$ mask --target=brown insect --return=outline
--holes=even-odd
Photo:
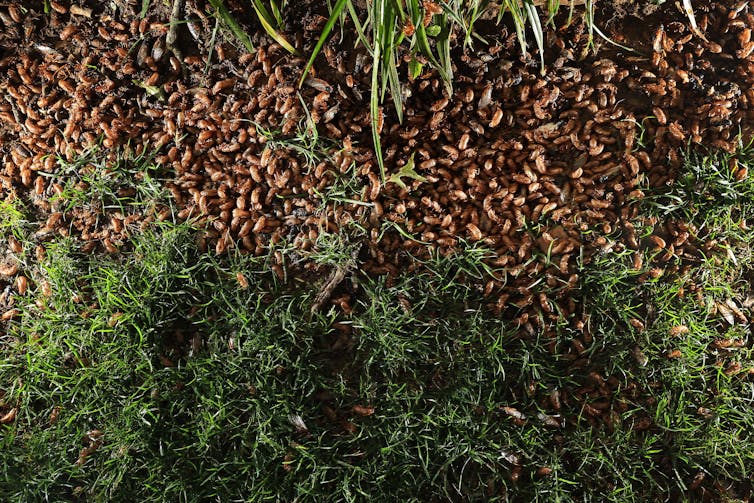
[[[225,90],[234,86],[236,82],[236,79],[231,77],[217,82],[213,85],[212,90],[212,94],[217,94]]]
[[[26,294],[28,287],[28,282],[27,278],[23,275],[19,275],[16,279],[15,286],[16,284],[16,290],[19,295],[23,296]]]
[[[364,406],[358,405],[354,405],[351,410],[356,414],[363,417],[367,417],[373,415],[375,411],[375,407]]]

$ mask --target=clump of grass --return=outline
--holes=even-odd
[[[745,222],[754,216],[754,210],[749,203],[754,196],[754,183],[748,172],[749,166],[754,158],[754,144],[740,141],[738,150],[733,153],[717,152],[690,152],[686,155],[683,167],[674,184],[666,189],[658,189],[647,195],[643,201],[648,212],[664,218],[676,218],[697,224],[699,236],[710,239],[740,236],[746,234]]]
[[[0,202],[0,229],[6,237],[8,232],[21,240],[25,237],[24,232],[30,225],[28,211],[25,204],[15,195],[11,194],[5,199]]]
[[[138,210],[148,213],[150,207],[154,208],[155,203],[165,200],[167,192],[159,181],[160,169],[151,156],[145,152],[138,155],[125,151],[116,152],[110,157],[106,156],[100,147],[96,146],[89,149],[71,163],[59,157],[56,171],[42,174],[62,185],[62,192],[51,199],[65,211],[77,208],[92,211],[98,214],[117,210],[122,212]]]

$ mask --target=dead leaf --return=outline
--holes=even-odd
[[[538,413],[537,417],[541,422],[547,426],[557,428],[561,428],[561,420],[559,415],[552,416],[541,413]]]
[[[308,427],[300,416],[296,414],[290,414],[288,417],[289,422],[293,425],[297,433],[302,434],[308,434],[309,432]]]
[[[727,299],[726,302],[727,307],[729,307],[739,322],[746,325],[748,321],[745,315],[738,306],[732,299]]]

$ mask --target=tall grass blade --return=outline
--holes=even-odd
[[[254,52],[254,47],[249,36],[241,27],[225,6],[222,0],[209,0],[210,4],[215,10],[217,14],[226,26],[233,34],[244,46],[249,52]]]
[[[688,18],[693,32],[702,39],[706,41],[707,40],[704,34],[699,29],[696,21],[694,12],[690,0],[683,0],[683,8]]]
[[[382,58],[381,65],[381,79],[382,85],[381,90],[380,101],[383,101],[388,87],[392,84],[390,80],[391,76],[391,71],[389,67],[392,63],[393,59],[391,57],[395,52],[397,46],[402,39],[396,41],[395,37],[396,23],[396,13],[393,8],[393,3],[389,1],[382,1],[381,20],[373,26],[376,32],[375,37],[381,47]]]
[[[321,50],[326,40],[333,28],[345,6],[350,3],[350,0],[338,0],[329,18],[326,23],[314,49],[301,75],[298,85],[299,89],[301,87],[317,56]]]
[[[276,28],[271,24],[274,22],[274,18],[269,13],[261,2],[261,0],[253,0],[252,5],[257,15],[260,22],[267,33],[278,43],[289,52],[294,55],[301,55]]]
[[[554,18],[560,8],[561,0],[548,0],[547,3],[548,18],[547,23],[555,28],[554,22]]]
[[[594,42],[593,37],[595,25],[594,20],[594,0],[586,0],[585,5],[585,22],[587,26],[588,32],[588,39],[587,48],[591,49],[594,48]]]
[[[444,13],[440,22],[443,28],[437,38],[438,53],[440,62],[438,70],[445,84],[448,95],[452,97],[453,91],[453,78],[454,78],[450,53],[450,44],[451,26],[447,21],[447,17]]]
[[[530,21],[540,56],[540,74],[545,75],[544,54],[544,34],[537,10],[531,1],[527,0],[524,4],[524,6],[527,11],[528,17]]]
[[[272,15],[274,19],[277,26],[282,28],[283,24],[283,21],[280,9],[275,1],[276,0],[269,0],[270,4],[270,10],[272,11]],[[285,3],[283,2],[283,8]]]
[[[368,19],[364,26],[359,19],[355,9],[351,0],[347,0],[346,5],[347,7],[359,40],[362,44],[367,50],[371,57],[373,50],[372,44],[368,39],[365,33],[365,25],[368,24]],[[371,10],[369,15],[371,18]]]
[[[521,50],[525,56],[527,52],[527,45],[525,29],[526,18],[525,12],[521,10],[518,0],[504,0],[503,6],[500,10],[498,21],[499,21],[506,10],[511,12],[513,19],[515,29]]]
[[[381,181],[384,185],[386,178],[380,138],[380,127],[379,90],[379,84],[380,66],[382,57],[381,53],[382,49],[377,27],[381,25],[384,21],[384,4],[378,0],[373,3],[373,25],[374,37],[373,60],[370,102],[370,108],[371,126],[375,153],[380,172]]]
[[[398,119],[402,124],[403,116],[403,105],[402,103],[403,95],[397,70],[396,51],[391,49],[388,54],[389,59],[384,66],[387,70],[388,82],[393,100]]]
[[[441,79],[450,90],[451,83],[451,76],[447,70],[446,65],[440,63],[433,53],[430,46],[426,29],[420,21],[416,26],[415,39],[420,52],[423,55],[430,61],[430,64],[436,68],[440,74]],[[441,31],[441,35],[446,28],[449,34],[449,27],[444,27]]]

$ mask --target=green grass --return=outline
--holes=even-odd
[[[365,236],[355,226],[338,235],[321,234],[312,252],[302,254],[281,243],[287,281],[270,272],[276,257],[214,256],[199,251],[192,225],[161,221],[134,235],[128,252],[107,256],[81,253],[81,243],[71,237],[49,241],[44,261],[23,260],[34,282],[26,296],[14,299],[23,316],[4,326],[0,363],[0,416],[15,408],[18,415],[1,426],[0,499],[11,501],[243,501],[359,501],[370,498],[391,501],[653,501],[683,497],[699,472],[706,474],[702,485],[714,492],[713,482],[740,484],[751,478],[754,454],[751,369],[754,359],[747,326],[720,309],[728,300],[749,314],[752,230],[734,225],[753,214],[752,179],[731,174],[731,155],[691,156],[676,186],[644,199],[644,212],[665,218],[683,216],[718,242],[693,261],[659,261],[663,253],[649,246],[637,271],[618,233],[608,237],[616,246],[582,264],[577,314],[559,319],[552,332],[527,335],[515,321],[490,313],[479,288],[496,271],[486,264],[490,251],[468,243],[449,256],[434,255],[413,273],[396,278],[371,278],[358,273],[358,251]],[[314,315],[310,311],[323,279],[336,266],[352,270],[333,296],[353,291],[348,313],[328,302]],[[601,397],[576,399],[577,390],[594,385],[594,371],[605,377],[612,424],[591,420],[588,406],[598,406]],[[80,204],[109,200],[103,186],[88,181]],[[584,329],[593,337],[582,348],[590,363],[579,366],[574,339],[584,339]],[[7,203],[17,210],[4,213],[3,225],[26,218],[21,203]],[[133,174],[148,171],[149,162],[123,160]],[[744,145],[736,156],[738,169],[752,161]],[[636,221],[637,234],[646,238],[654,228]],[[110,171],[91,176],[108,186]],[[45,298],[39,285],[46,279],[53,294]],[[700,182],[714,198],[696,196]],[[666,271],[659,279],[647,274],[660,266]],[[105,166],[94,154],[84,165]],[[104,211],[115,211],[118,204],[103,204]],[[677,197],[691,204],[671,206]]]
[[[151,156],[144,153],[135,156],[125,150],[114,153],[114,159],[106,159],[102,147],[96,146],[87,150],[78,158],[70,163],[59,157],[57,169],[52,173],[42,173],[53,183],[58,183],[62,190],[50,199],[62,212],[69,212],[75,208],[101,214],[115,211],[149,213],[155,202],[165,199],[167,191],[160,183],[161,171]]]

